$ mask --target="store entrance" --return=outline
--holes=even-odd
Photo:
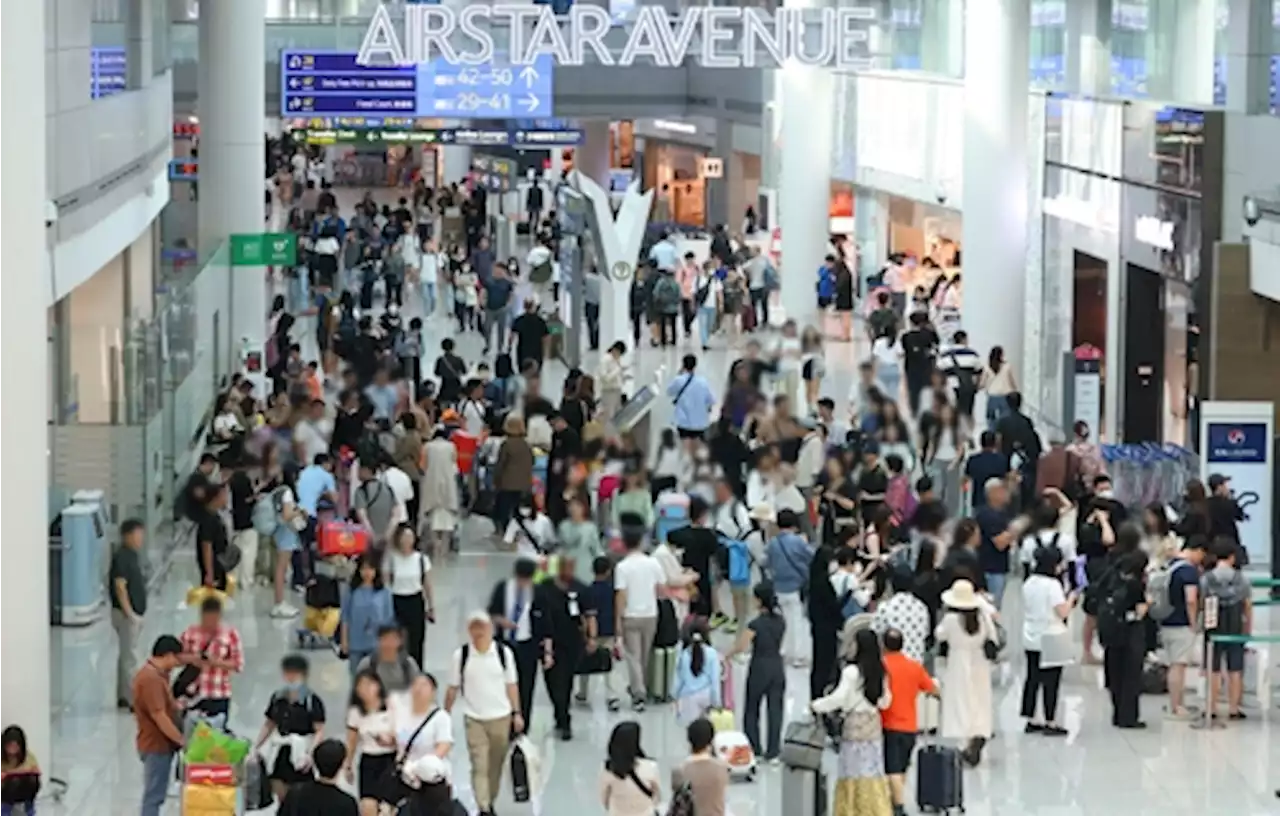
[[[1165,343],[1162,308],[1163,280],[1158,273],[1133,264],[1125,264],[1125,284],[1124,362],[1125,368],[1123,410],[1123,441],[1127,443],[1160,442],[1162,437],[1162,393],[1164,385]]]

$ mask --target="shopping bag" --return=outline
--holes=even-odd
[[[575,670],[575,675],[590,675],[607,674],[613,670],[613,660],[611,650],[607,647],[599,646],[595,651],[585,654],[579,662]]]
[[[536,749],[528,738],[521,734],[512,744],[509,760],[510,772],[514,800],[518,803],[528,802],[532,796],[539,788],[538,771],[540,763]]]
[[[246,763],[242,787],[245,810],[250,811],[268,808],[274,803],[274,799],[269,772],[260,756],[255,756]]]
[[[360,556],[368,549],[370,537],[369,531],[360,525],[339,521],[330,521],[321,525],[318,537],[318,547],[321,557],[344,556]]]

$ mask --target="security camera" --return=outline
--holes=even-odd
[[[937,202],[939,206],[945,206],[947,199],[947,192],[940,190],[935,193],[935,197]]]
[[[45,203],[45,223],[46,229],[52,228],[57,223],[59,215],[57,206],[55,202],[48,199]]]
[[[1280,220],[1280,191],[1276,191],[1270,195],[1265,196],[1256,194],[1245,196],[1243,202],[1243,216],[1246,223],[1249,227],[1255,226],[1265,218]]]
[[[1261,218],[1261,210],[1257,200],[1250,196],[1246,196],[1243,203],[1243,215],[1246,223],[1251,227],[1256,226]]]

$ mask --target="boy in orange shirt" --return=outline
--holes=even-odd
[[[881,712],[882,720],[885,770],[890,782],[895,816],[904,813],[904,795],[905,775],[909,767],[918,732],[917,700],[920,693],[937,694],[937,685],[920,663],[903,654],[903,635],[898,629],[888,629],[883,636],[884,662],[889,690],[892,695],[892,704]]]

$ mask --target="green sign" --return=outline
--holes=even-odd
[[[260,234],[231,234],[230,257],[232,266],[266,266],[271,265],[288,266],[296,264],[297,250],[297,239],[294,233],[264,233]]]

